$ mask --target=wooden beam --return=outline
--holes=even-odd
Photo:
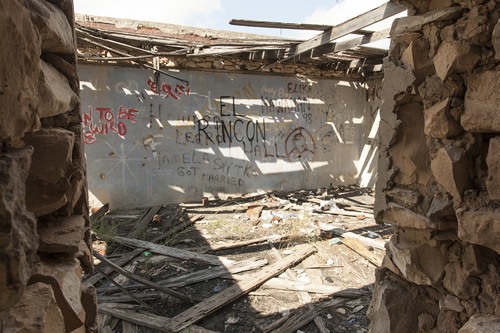
[[[294,51],[290,57],[292,57],[311,50],[317,47],[328,43],[336,39],[346,35],[352,32],[363,28],[404,11],[406,7],[402,5],[390,2],[389,2],[376,8],[338,25],[328,29],[322,33],[294,47]]]
[[[257,288],[271,278],[280,274],[290,267],[293,266],[316,251],[314,247],[308,245],[299,249],[294,253],[277,262],[265,267],[259,272],[254,274],[243,281],[239,282],[202,302],[195,305],[187,310],[172,318],[170,329],[174,332],[179,332],[212,313]]]
[[[403,33],[420,30],[424,24],[427,24],[433,22],[453,19],[457,19],[461,14],[462,9],[459,5],[454,7],[452,7],[430,11],[422,15],[418,15],[401,18],[396,19],[393,24],[390,35],[394,37]]]
[[[300,30],[316,30],[323,31],[333,27],[334,26],[328,25],[309,24],[303,23],[288,23],[282,22],[260,21],[255,20],[235,19],[229,20],[229,24],[233,25],[254,27],[267,28],[289,29]]]
[[[300,55],[300,59],[312,57],[317,57],[321,56],[325,54],[334,53],[345,51],[354,47],[359,46],[380,40],[386,38],[390,37],[390,29],[386,29],[375,32],[373,32],[364,36],[355,38],[341,42],[337,43],[328,43],[316,48],[311,52],[305,53]]]

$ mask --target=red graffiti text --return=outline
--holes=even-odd
[[[152,92],[160,95],[165,99],[169,97],[174,98],[172,99],[178,100],[180,95],[190,95],[190,89],[189,84],[185,85],[177,84],[174,86],[168,83],[164,83],[156,82],[152,79],[148,77],[147,83],[150,88]]]
[[[124,138],[127,132],[127,123],[136,123],[136,116],[139,110],[122,106],[118,110],[118,112],[114,113],[112,108],[100,107],[92,108],[90,105],[88,111],[83,114],[83,125],[84,127],[83,136],[85,144],[92,144],[96,142],[96,134],[109,135],[114,133],[123,138]]]

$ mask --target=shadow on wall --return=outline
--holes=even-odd
[[[103,67],[83,65],[80,70],[83,119],[90,190],[103,202],[109,202],[113,208],[128,205],[141,207],[159,203],[198,200],[205,196],[220,196],[272,190],[287,190],[356,183],[366,186],[374,186],[380,99],[380,82],[359,83],[333,80],[312,80],[294,77],[210,73],[190,71],[181,73],[189,83],[162,76],[155,80],[147,70],[107,66]]]

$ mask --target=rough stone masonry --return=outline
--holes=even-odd
[[[375,212],[379,223],[393,224],[394,234],[388,244],[383,267],[378,270],[374,296],[369,313],[372,323],[370,332],[461,332],[500,332],[500,111],[500,2],[493,0],[466,1],[462,0],[408,0],[409,16],[396,21],[391,30],[392,45],[384,66],[384,104],[381,118],[379,171]]]
[[[0,111],[0,241],[0,332],[96,332],[96,308],[93,288],[82,288],[81,279],[83,271],[92,269],[91,245],[88,214],[85,168],[81,135],[81,122],[75,46],[73,0],[0,0]]]

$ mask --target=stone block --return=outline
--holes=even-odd
[[[497,111],[500,104],[500,71],[488,71],[480,73],[470,75],[467,84],[467,89],[464,101],[464,111],[460,119],[462,127],[467,131],[474,132],[491,132],[500,133],[500,113]]]
[[[420,285],[435,285],[440,282],[444,274],[444,268],[447,262],[447,259],[437,247],[432,247],[426,244],[423,244],[419,246],[411,247],[399,246],[397,239],[400,236],[392,236],[390,241],[388,242],[387,251],[392,260],[392,261],[406,279],[411,282]]]
[[[97,332],[97,318],[98,320],[97,311],[97,300],[96,291],[93,286],[87,286],[82,289],[82,296],[81,294],[82,305],[85,311],[86,315],[85,321],[85,325],[87,329],[87,332]]]
[[[495,51],[495,59],[496,61],[500,61],[500,19],[499,19],[495,26],[493,31],[491,40]]]
[[[408,189],[398,187],[394,187],[389,190],[385,191],[385,194],[398,203],[406,207],[411,208],[416,207],[420,203],[422,199],[422,195],[416,191]]]
[[[16,333],[66,333],[64,319],[60,310],[57,304],[53,290],[51,286],[43,283],[36,283],[27,287],[25,292],[19,302],[9,310],[5,321],[4,328],[5,332]]]
[[[70,187],[70,180],[72,169],[72,154],[74,142],[74,133],[66,130],[53,128],[55,129],[43,129],[35,133],[30,133],[23,138],[26,144],[34,147],[33,161],[27,184],[27,194],[26,199],[28,208],[35,213],[36,216],[41,216],[55,211],[63,206],[67,203],[66,193]]]
[[[33,214],[27,210],[25,203],[25,181],[28,175],[31,159],[32,149],[26,148],[22,149],[8,150],[0,155],[0,274],[0,312],[15,304],[20,299],[31,274],[31,267],[35,259],[38,241],[36,230],[36,222]]]
[[[500,137],[495,137],[490,140],[486,161],[488,168],[488,176],[486,182],[486,187],[490,198],[494,200],[500,200]]]
[[[456,122],[450,113],[450,99],[448,98],[424,110],[425,125],[424,130],[425,134],[433,138],[441,139],[446,138],[451,138],[456,136],[463,132],[463,129],[457,121]]]
[[[471,182],[469,178],[470,164],[465,155],[465,153],[461,148],[453,146],[448,146],[438,150],[431,162],[431,169],[437,181],[446,191],[452,195],[454,201],[461,202],[463,196],[464,190],[471,188]]]
[[[443,279],[443,286],[452,294],[456,296],[461,299],[468,300],[477,298],[481,291],[480,280],[472,277],[468,277],[462,269],[461,264],[457,262],[453,262],[446,265],[445,268],[446,273]]]
[[[388,202],[388,209],[384,211],[383,216],[383,222],[392,224],[396,226],[406,228],[421,229],[425,229],[446,230],[454,227],[455,224],[448,221],[434,221],[430,219],[426,216],[415,212],[407,208],[393,202]]]
[[[39,282],[50,285],[54,291],[54,294],[58,305],[63,315],[67,333],[81,327],[85,321],[85,312],[82,306],[81,297],[81,285],[82,271],[80,263],[77,259],[67,260],[53,260],[47,259],[37,263],[34,268],[33,274],[30,280],[30,284]]]
[[[473,245],[469,245],[465,247],[462,259],[463,263],[463,267],[464,273],[468,276],[476,276],[480,275],[486,271],[486,264],[488,261],[482,254],[478,246]]]
[[[52,219],[49,221],[43,221],[41,219],[38,223],[39,245],[39,251],[49,253],[78,253],[80,241],[83,240],[85,232],[85,221],[82,215],[71,215],[73,216]]]
[[[423,293],[419,293],[419,287],[410,285],[409,283],[397,283],[387,278],[376,282],[373,293],[373,298],[367,314],[371,321],[370,332],[399,333],[414,333],[419,324],[419,316],[424,313],[431,313],[436,314],[438,310],[437,305]]]
[[[75,43],[73,34],[73,30],[68,19],[61,9],[49,2],[44,0],[31,0],[25,2],[25,5],[31,12],[32,19],[41,37],[42,42],[41,47],[43,52],[46,52],[62,54],[75,54]]]
[[[468,43],[464,42],[460,42],[442,42],[439,47],[433,61],[436,72],[439,78],[443,81],[452,73],[462,73],[472,70],[481,58],[481,54],[479,50]]]
[[[435,195],[432,200],[429,208],[426,215],[433,220],[445,219],[450,220],[456,220],[456,216],[455,211],[453,207],[453,203],[446,198],[440,195]]]
[[[467,242],[487,247],[495,251],[500,254],[500,242],[498,241],[500,238],[500,209],[485,207],[475,210],[471,210],[463,211],[458,214],[458,234],[459,238]]]
[[[420,143],[425,142],[423,106],[418,103],[411,103],[399,106],[397,111],[399,123],[397,127],[397,134],[395,138],[395,142],[389,150],[389,154],[393,163],[393,168],[399,170],[393,180],[398,184],[405,185],[417,183],[423,185],[427,185],[431,178],[431,173],[429,159],[429,154],[427,145]]]
[[[444,298],[443,298],[439,300],[439,306],[441,311],[450,311],[459,312],[459,313],[464,311],[464,307],[461,305],[460,300],[455,296],[447,294]]]
[[[94,266],[93,263],[93,259],[91,246],[89,246],[85,240],[81,240],[78,247],[78,251],[76,255],[76,256],[80,261],[83,269],[85,273],[89,273],[92,272]]]
[[[0,1],[0,31],[2,32],[0,54],[0,100],[2,119],[0,123],[0,141],[7,140],[16,141],[23,137],[25,133],[40,127],[36,112],[39,98],[37,91],[39,75],[40,51],[38,47],[33,47],[40,44],[40,39],[33,25],[28,11],[21,5],[20,1]]]
[[[460,333],[496,333],[500,332],[500,317],[489,315],[482,316],[480,315],[471,316],[464,326],[457,332]]]
[[[72,90],[66,77],[51,65],[44,61],[40,61],[40,74],[38,90],[40,95],[39,112],[40,118],[55,116],[69,111],[75,108],[78,103],[79,99],[73,90]]]
[[[424,38],[419,38],[412,41],[409,45],[403,52],[401,57],[401,61],[408,67],[412,68],[417,79],[416,84],[420,84],[425,78],[433,69],[433,64],[428,55],[428,50],[429,48],[427,43]]]

